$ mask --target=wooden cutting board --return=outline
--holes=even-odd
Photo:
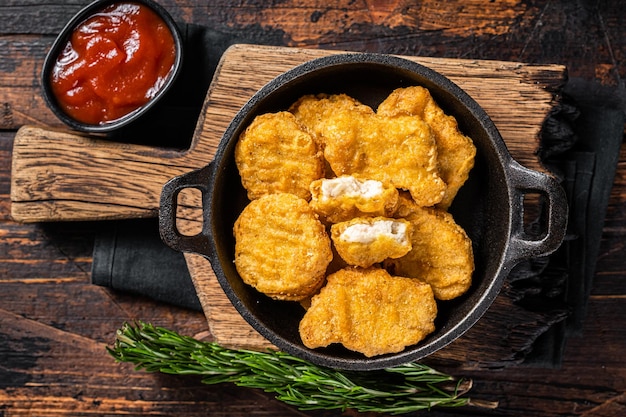
[[[237,111],[260,88],[277,75],[311,59],[343,52],[334,51],[251,45],[234,45],[225,52],[216,71],[205,101],[190,149],[179,151],[113,142],[68,131],[54,130],[41,126],[24,126],[16,134],[12,158],[11,213],[14,220],[25,222],[95,220],[154,217],[158,214],[160,194],[163,184],[173,177],[204,166],[211,161],[224,131]],[[498,128],[513,157],[528,168],[544,171],[535,154],[542,124],[555,105],[555,95],[566,81],[566,68],[559,65],[532,65],[512,62],[414,57],[405,57],[442,73],[468,92],[488,113]],[[186,260],[213,335],[218,342],[230,347],[263,348],[271,345],[244,321],[234,309],[219,286],[206,259],[198,255],[186,254]],[[182,193],[179,203],[179,230],[190,233],[198,228],[201,217],[199,197],[193,193]]]

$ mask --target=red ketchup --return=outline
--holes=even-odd
[[[166,23],[152,10],[142,4],[121,2],[110,5],[81,23],[73,32],[67,44],[57,60],[51,75],[52,90],[59,104],[69,116],[81,122],[89,124],[104,124],[123,117],[147,103],[162,88],[175,62],[176,52],[173,36]]]

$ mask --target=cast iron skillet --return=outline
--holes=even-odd
[[[163,187],[160,210],[160,232],[165,243],[176,250],[199,253],[209,259],[223,289],[239,313],[259,332],[280,349],[322,366],[340,369],[365,370],[381,369],[420,359],[447,345],[474,325],[494,300],[511,268],[523,260],[548,254],[558,248],[564,236],[567,218],[567,206],[564,191],[553,177],[524,168],[513,160],[495,126],[480,106],[461,89],[442,75],[411,61],[398,57],[374,54],[340,54],[309,61],[279,76],[261,89],[242,107],[225,132],[212,163],[203,168],[172,179]],[[435,332],[417,345],[406,348],[403,352],[371,358],[347,350],[338,345],[312,350],[304,347],[298,333],[298,324],[304,312],[299,303],[274,301],[243,283],[233,264],[234,250],[233,225],[242,208],[248,203],[234,160],[234,148],[239,135],[256,115],[285,109],[305,93],[345,93],[375,108],[394,88],[420,84],[429,89],[434,98],[447,113],[455,116],[462,131],[473,139],[477,148],[475,166],[450,209],[456,220],[467,232],[473,243],[476,264],[472,288],[463,296],[454,300],[440,303]],[[203,229],[197,236],[183,236],[175,227],[178,192],[186,188],[196,188],[203,193]],[[542,236],[531,238],[525,235],[523,225],[523,199],[527,193],[540,193],[547,202],[547,222]]]

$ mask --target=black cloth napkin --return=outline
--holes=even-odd
[[[91,279],[92,283],[119,291],[142,295],[156,300],[199,311],[202,309],[183,255],[165,245],[161,240],[159,235],[158,222],[155,218],[138,220],[111,221],[106,224],[96,236],[94,247]]]

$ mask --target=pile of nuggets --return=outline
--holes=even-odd
[[[474,263],[471,240],[447,210],[473,167],[476,150],[472,140],[459,131],[455,118],[444,113],[426,88],[414,86],[394,90],[375,110],[345,94],[303,96],[286,111],[258,115],[240,136],[235,151],[235,160],[250,201],[235,222],[235,266],[243,281],[273,299],[299,301],[306,310],[298,327],[304,346],[313,349],[339,343],[368,357],[400,351],[419,342],[434,331],[438,300],[449,300],[464,294],[471,285]]]

